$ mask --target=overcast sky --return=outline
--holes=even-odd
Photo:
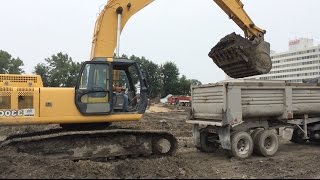
[[[180,71],[190,79],[197,79],[204,83],[216,82],[225,79],[223,71],[218,68],[207,55],[211,48],[223,37],[232,32],[243,35],[242,30],[211,0],[157,0],[138,13],[129,21],[122,34],[121,41],[121,54],[144,56],[158,64],[168,61],[172,61],[176,63]],[[15,57],[20,57],[25,63],[25,69],[27,73],[32,73],[34,66],[48,57],[59,52],[66,52],[76,61],[80,62],[89,60],[91,47],[91,41],[95,21],[99,12],[108,0],[0,0],[0,49],[7,51]],[[293,0],[244,0],[245,9],[257,26],[267,30],[265,39],[271,43],[271,49],[279,52],[288,50],[288,40],[300,37],[314,38],[317,45],[320,39],[319,10],[320,0],[307,0],[303,1]]]

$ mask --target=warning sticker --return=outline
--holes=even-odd
[[[35,110],[33,109],[23,109],[23,115],[26,116],[34,116],[35,114]]]

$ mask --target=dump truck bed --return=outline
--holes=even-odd
[[[287,83],[284,81],[272,81],[250,80],[230,80],[217,83],[197,86],[192,86],[192,110],[189,122],[194,123],[197,121],[205,122],[209,125],[221,126],[228,125],[235,126],[246,121],[263,120],[277,120],[284,121],[301,117],[305,114],[311,116],[320,117],[320,86],[317,84],[291,83]]]

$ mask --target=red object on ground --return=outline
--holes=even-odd
[[[168,98],[168,104],[171,105],[187,106],[190,106],[191,104],[191,97],[189,96],[172,96]]]

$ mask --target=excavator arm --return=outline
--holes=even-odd
[[[102,11],[97,19],[93,37],[93,42],[91,55],[91,59],[98,57],[113,57],[115,49],[117,45],[117,35],[118,13],[122,14],[120,31],[122,31],[124,27],[130,18],[136,13],[155,0],[109,0],[107,4]],[[251,40],[256,39],[263,39],[264,35],[266,31],[261,29],[255,25],[251,19],[247,14],[243,8],[244,6],[240,0],[213,0],[235,23],[244,31],[245,37]]]
[[[261,29],[254,24],[243,8],[243,5],[240,0],[213,0],[244,32],[246,39],[233,33],[224,38],[210,51],[209,55],[217,66],[221,68],[225,73],[234,78],[239,78],[268,73],[271,69],[272,65],[270,55],[270,44],[264,41],[264,35],[266,31]],[[100,58],[108,58],[108,61],[111,61],[117,46],[117,54],[119,57],[120,35],[125,25],[132,16],[149,4],[153,2],[153,0],[109,0],[107,4],[100,14],[97,20],[94,32],[91,55],[91,59]]]
[[[265,74],[269,72],[272,67],[272,63],[270,55],[270,44],[264,41],[264,35],[266,31],[256,26],[251,19],[247,14],[243,8],[244,6],[240,0],[214,0],[217,5],[244,31],[245,38],[242,37],[233,33],[221,39],[219,43],[211,49],[208,55],[213,60],[215,64],[219,67],[229,76],[233,78],[241,78],[256,75]]]
[[[244,31],[245,37],[251,40],[258,39],[262,39],[263,40],[264,35],[266,32],[265,30],[261,29],[255,25],[251,19],[247,14],[243,8],[244,6],[240,0],[214,0],[215,2],[237,25]]]

